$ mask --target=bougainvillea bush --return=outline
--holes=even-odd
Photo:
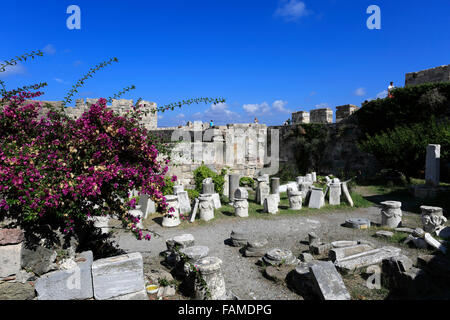
[[[150,239],[150,234],[145,234],[137,227],[138,219],[128,214],[129,210],[135,207],[136,201],[129,193],[133,188],[151,196],[157,205],[158,211],[164,214],[170,214],[162,190],[165,185],[164,179],[168,169],[168,160],[161,160],[158,143],[144,127],[139,125],[139,120],[143,112],[139,105],[135,105],[128,114],[121,116],[106,107],[107,100],[100,99],[94,104],[78,119],[70,119],[60,109],[27,100],[41,96],[41,92],[20,92],[3,98],[0,113],[0,221],[7,217],[12,218],[23,228],[47,224],[68,234],[73,233],[97,216],[113,216],[120,219],[140,239]]]

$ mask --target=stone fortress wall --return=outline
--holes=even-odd
[[[408,73],[405,76],[405,86],[410,86],[422,84],[427,83],[446,82],[450,82],[450,65],[441,66],[429,69],[416,72]]]
[[[75,107],[65,107],[65,113],[74,119],[80,118],[84,112],[88,110],[91,105],[96,103],[99,99],[93,99],[87,98],[86,100],[82,99],[77,99],[75,102]],[[133,100],[121,99],[113,99],[111,105],[107,105],[108,107],[122,115],[126,113],[133,105]],[[157,112],[153,113],[149,111],[148,115],[144,116],[142,120],[142,124],[149,130],[157,129]],[[157,107],[156,103],[142,100],[141,103],[144,107],[144,108],[148,106],[151,110],[155,110]],[[57,107],[62,107],[62,101],[38,101],[44,104],[47,103]]]

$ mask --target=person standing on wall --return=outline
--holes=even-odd
[[[390,84],[388,88],[388,96],[389,98],[393,98],[393,94],[392,93],[393,89],[395,89],[395,85],[394,87],[393,82],[390,82]]]
[[[213,120],[210,120],[210,128],[214,127],[214,123]]]

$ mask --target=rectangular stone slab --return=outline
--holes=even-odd
[[[81,300],[88,299],[93,297],[93,292],[91,268],[93,261],[93,255],[91,251],[80,253],[80,257],[84,260],[77,263],[77,267],[69,270],[59,270],[42,275],[35,283],[35,288],[38,294],[38,300]]]
[[[177,193],[178,201],[179,205],[179,209],[180,213],[184,214],[185,213],[191,212],[191,206],[189,198],[187,191],[182,191]]]
[[[440,171],[440,152],[441,146],[439,145],[431,144],[427,146],[426,153],[426,164],[425,175],[426,185],[435,187],[439,185]]]
[[[98,300],[103,300],[137,292],[145,289],[143,270],[143,260],[142,255],[138,252],[109,258],[101,259],[94,261],[92,268],[92,272],[94,292],[94,298]]]
[[[221,208],[221,204],[220,197],[218,193],[214,193],[213,195],[212,193],[212,198],[215,210],[216,209],[217,209]]]
[[[142,206],[140,208],[144,215],[144,219],[148,216],[147,209],[148,204],[149,196],[145,194],[141,194],[139,197],[139,200],[138,205]]]
[[[311,279],[314,284],[315,292],[319,295],[321,299],[326,300],[350,300],[351,298],[340,275],[331,261],[327,261],[326,263],[316,264],[312,265],[310,268]]]
[[[362,245],[357,245],[348,247],[338,248],[331,249],[329,252],[329,257],[333,262],[338,261],[340,261],[349,256],[350,256],[372,250],[374,249],[370,246],[366,244],[360,244]]]
[[[380,264],[383,261],[381,260],[400,255],[401,249],[393,247],[383,247],[383,248],[371,251],[366,252],[345,258],[345,260],[335,262],[335,266],[340,270],[344,272],[348,272],[357,271],[362,268],[372,265]],[[374,254],[367,254],[371,252]]]
[[[197,198],[196,197],[194,207],[190,218],[190,222],[193,223],[195,220],[198,209],[199,203],[199,199]]]
[[[0,278],[6,277],[17,274],[21,270],[22,254],[22,243],[19,244],[0,246]]]
[[[321,190],[313,189],[311,192],[311,194],[309,200],[309,208],[311,208],[320,209],[324,204],[324,198],[323,191]]]
[[[354,207],[354,204],[352,199],[348,190],[347,182],[342,182],[341,184],[342,190],[345,196],[347,201],[350,205],[352,207]]]
[[[140,197],[139,201],[139,205],[141,205],[140,211],[141,210],[142,211],[144,215],[143,218],[145,219],[147,218],[149,214],[153,214],[156,213],[156,206],[154,202],[148,195],[144,194],[143,193]]]

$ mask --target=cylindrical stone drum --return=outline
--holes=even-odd
[[[167,204],[168,204],[168,209],[172,208],[175,210],[172,212],[168,212],[163,218],[162,226],[165,227],[174,227],[179,225],[180,223],[178,204],[178,197],[175,195],[169,195],[165,196]]]
[[[214,207],[213,202],[212,195],[210,195],[202,194],[199,198],[199,211],[200,219],[206,221],[208,221],[214,219]]]
[[[390,228],[396,228],[400,226],[401,226],[402,217],[401,202],[395,201],[384,201],[386,202],[381,202],[382,207],[381,212],[382,219],[381,220],[381,225]]]

